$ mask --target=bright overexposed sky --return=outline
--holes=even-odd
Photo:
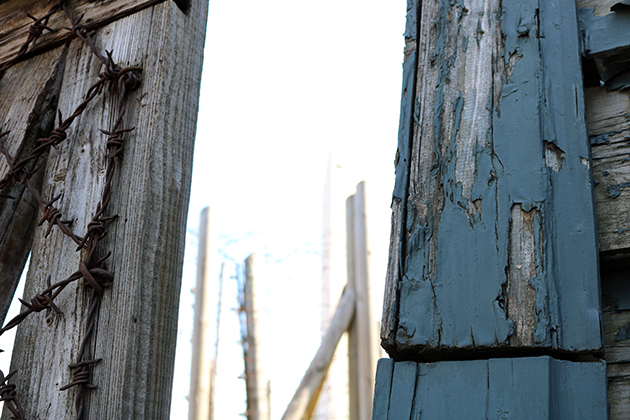
[[[181,298],[171,420],[187,420],[191,345],[199,218],[202,208],[211,206],[211,230],[218,248],[216,267],[224,261],[225,268],[216,398],[216,420],[242,419],[245,411],[245,381],[239,377],[244,371],[237,311],[237,274],[239,266],[250,253],[257,252],[261,270],[257,277],[264,285],[264,294],[260,300],[265,348],[271,386],[271,420],[279,420],[318,347],[321,336],[322,221],[324,186],[329,157],[342,166],[347,182],[367,181],[369,232],[372,254],[375,318],[379,320],[389,236],[391,191],[393,187],[401,86],[406,0],[322,0],[315,2],[280,0],[210,0],[185,256]],[[0,355],[0,367],[7,371],[9,361],[7,355]]]
[[[237,377],[244,372],[238,329],[236,290],[232,260],[241,261],[252,251],[264,256],[259,277],[267,284],[262,312],[269,331],[263,342],[270,355],[265,364],[271,365],[272,420],[280,418],[320,342],[322,210],[325,178],[331,150],[351,179],[368,181],[370,236],[372,243],[373,283],[377,292],[375,318],[379,320],[389,235],[391,193],[393,185],[402,74],[406,4],[405,0],[322,0],[315,2],[280,0],[211,0],[205,50],[183,284],[172,415],[172,420],[186,418],[190,363],[190,343],[194,297],[196,249],[200,210],[211,205],[211,228],[224,255],[218,262],[227,261],[224,282],[223,307],[218,364],[216,419],[240,419],[245,411],[245,382]]]

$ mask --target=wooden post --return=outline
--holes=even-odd
[[[366,210],[365,199],[365,181],[357,185],[356,193],[346,200],[347,257],[348,285],[356,291],[356,312],[348,332],[349,348],[348,352],[349,374],[350,420],[369,420],[371,416],[374,385],[374,377],[376,365],[376,334],[372,317],[369,271]]]
[[[267,389],[267,381],[264,380],[262,353],[260,348],[261,340],[259,328],[258,309],[256,300],[260,286],[256,282],[256,254],[252,254],[245,260],[245,274],[244,297],[247,331],[244,350],[245,368],[245,377],[247,388],[247,420],[269,420],[270,412]]]
[[[518,0],[409,1],[406,33],[405,70],[393,207],[391,244],[381,335],[383,347],[398,361],[392,369],[378,374],[377,393],[391,393],[387,403],[379,397],[373,411],[386,419],[431,419],[525,417],[544,419],[607,419],[605,365],[598,360],[602,355],[601,311],[598,278],[598,255],[590,155],[585,116],[578,23],[575,0]],[[591,360],[574,363],[552,357]],[[408,399],[411,383],[415,388],[413,399]],[[417,407],[401,404],[415,400]]]
[[[91,353],[102,361],[93,368],[90,380],[97,388],[88,392],[83,417],[93,419],[167,419],[169,415],[185,233],[207,8],[207,1],[193,0],[187,14],[173,2],[112,1],[104,2],[76,1],[87,12],[83,20],[95,33],[92,40],[101,52],[111,51],[113,60],[120,66],[142,66],[142,86],[131,95],[124,119],[125,127],[135,127],[134,131],[126,134],[124,155],[116,175],[110,213],[119,216],[108,224],[109,235],[103,242],[104,252],[113,251],[105,266],[115,275],[112,284],[105,292],[95,324],[96,332]],[[84,284],[72,283],[54,301],[64,314],[60,316],[51,310],[31,315],[18,327],[11,368],[19,372],[12,379],[27,418],[75,419],[75,387],[63,392],[58,389],[71,382],[73,371],[67,366],[74,362],[85,330],[86,308],[89,294]],[[73,220],[73,228],[83,236],[94,212],[104,184],[107,137],[99,131],[108,128],[116,117],[118,104],[115,96],[105,93],[92,102],[68,132],[68,138],[56,149],[51,149],[43,174],[42,195],[48,199],[62,194],[57,204],[64,216]],[[54,282],[66,278],[77,269],[82,258],[76,251],[77,245],[54,228],[49,237],[45,238],[46,225],[36,228],[25,294],[27,300],[44,289],[49,274]],[[98,79],[99,63],[83,42],[75,39],[56,51],[64,62],[57,110],[65,117],[71,115],[91,85]],[[2,3],[1,11],[32,5],[31,13],[41,16],[48,2],[12,0]],[[72,36],[61,27],[71,24],[56,15],[47,25],[57,30],[53,36]],[[37,47],[53,41],[46,33]],[[0,91],[4,92],[8,79],[0,79]],[[10,414],[5,409],[2,419],[10,419]],[[41,76],[49,77],[50,69]]]
[[[355,293],[352,288],[346,287],[328,329],[323,338],[320,346],[287,408],[281,420],[309,420],[312,414],[334,354],[342,335],[350,326],[355,309]]]
[[[53,122],[65,64],[65,51],[61,47],[16,65],[7,70],[0,80],[0,132],[10,131],[9,135],[1,140],[11,155],[23,158],[30,153],[37,139],[46,135],[50,130]],[[39,217],[36,201],[23,185],[17,184],[0,192],[1,195],[15,197],[11,199],[0,199],[0,256],[0,323],[3,323],[32,245],[34,231]],[[4,158],[0,158],[0,180],[8,173],[9,167]],[[42,177],[40,173],[34,184],[40,189]],[[39,77],[31,77],[35,73]]]
[[[189,403],[189,420],[212,420],[213,416],[211,396],[215,385],[212,374],[215,362],[213,353],[216,333],[215,329],[216,323],[214,318],[215,314],[211,303],[216,296],[216,272],[212,263],[217,253],[216,248],[212,246],[210,227],[210,208],[206,207],[202,210],[200,220],[197,272],[197,280],[195,288],[194,322],[193,326],[190,392],[188,397]]]
[[[344,289],[347,284],[346,269],[347,264],[344,256],[346,252],[345,223],[345,201],[347,197],[353,190],[354,185],[349,183],[342,164],[332,150],[329,159],[325,184],[323,205],[322,278],[322,338],[328,329],[335,313],[336,305],[341,297]],[[326,379],[318,399],[314,414],[315,418],[334,418],[340,420],[346,420],[349,413],[349,407],[348,388],[349,384],[348,371],[348,334],[343,334],[335,352],[331,366],[326,375]]]

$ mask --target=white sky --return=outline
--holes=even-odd
[[[241,262],[252,252],[257,252],[262,266],[260,276],[267,284],[264,302],[266,345],[272,367],[272,420],[279,420],[320,342],[322,200],[329,155],[332,149],[353,184],[363,179],[368,181],[369,218],[372,249],[375,319],[379,319],[389,234],[391,192],[393,185],[401,85],[406,0],[322,0],[315,2],[280,0],[211,0],[205,51],[181,301],[171,420],[187,419],[193,296],[196,274],[197,236],[200,211],[211,205],[211,228],[225,256],[218,257],[217,264],[227,260],[221,328],[216,418],[222,420],[241,419],[245,408],[245,383],[237,377],[244,371],[237,318],[235,267],[231,261]],[[0,370],[8,371],[8,356],[0,353]],[[0,348],[8,348],[9,333],[4,335]]]
[[[373,282],[379,295],[375,297],[375,319],[380,319],[380,306],[389,235],[391,193],[393,185],[401,86],[406,4],[405,0],[322,0],[315,2],[280,0],[211,0],[205,51],[186,256],[180,315],[180,328],[171,419],[186,419],[190,363],[190,345],[196,252],[196,234],[201,208],[211,206],[211,224],[221,248],[229,240],[251,235],[224,250],[231,258],[241,261],[251,252],[265,253],[265,272],[257,275],[267,280],[266,308],[269,336],[265,338],[272,368],[272,420],[280,418],[320,342],[322,200],[329,154],[333,148],[351,179],[368,181],[369,215],[372,244]],[[237,377],[244,371],[236,315],[236,280],[225,278],[219,364],[216,419],[240,419],[245,409],[245,382]],[[232,265],[225,268],[233,273]]]

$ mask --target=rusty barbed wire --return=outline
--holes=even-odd
[[[17,372],[15,371],[6,376],[4,374],[0,369],[0,402],[4,402],[7,408],[13,415],[17,420],[25,420],[24,412],[17,398],[16,385],[8,383],[9,379]]]
[[[55,4],[46,15],[38,19],[28,15],[35,22],[29,27],[27,40],[14,58],[0,67],[0,74],[13,65],[26,53],[30,44],[46,30],[55,31],[46,26],[50,17],[60,9],[67,17],[73,27],[64,29],[71,31],[88,46],[100,62],[97,73],[99,78],[88,90],[83,101],[68,118],[64,119],[59,111],[59,125],[51,131],[48,137],[37,139],[38,145],[24,158],[16,162],[4,145],[2,140],[10,131],[0,132],[0,152],[6,159],[9,170],[0,181],[0,190],[4,190],[16,183],[24,185],[35,198],[43,214],[40,225],[47,221],[46,238],[55,226],[78,245],[77,251],[84,250],[87,256],[81,261],[77,270],[64,280],[51,284],[51,276],[46,277],[47,288],[33,297],[29,302],[19,299],[26,309],[0,329],[0,335],[19,324],[32,313],[49,309],[62,313],[53,301],[68,285],[80,279],[84,279],[84,285],[90,287],[89,307],[85,320],[86,325],[76,362],[69,365],[74,371],[71,382],[61,387],[60,392],[77,386],[75,401],[76,420],[84,419],[86,390],[97,388],[90,381],[92,366],[102,360],[92,357],[90,349],[103,294],[114,280],[114,275],[107,270],[104,263],[111,255],[111,251],[101,257],[98,252],[100,243],[107,235],[106,224],[118,217],[108,215],[113,193],[113,183],[118,161],[123,157],[124,142],[123,135],[135,129],[122,127],[129,93],[138,88],[141,82],[134,72],[143,71],[139,66],[122,68],[114,62],[111,51],[105,51],[105,55],[101,54],[87,30],[81,23],[83,15],[76,18],[68,6],[68,0],[57,0]],[[46,201],[38,189],[29,180],[42,166],[40,162],[51,147],[58,148],[67,138],[67,131],[78,116],[82,114],[93,99],[102,93],[106,83],[110,83],[110,91],[119,95],[118,106],[115,121],[109,129],[100,131],[107,136],[106,147],[108,151],[105,182],[100,201],[83,237],[73,232],[71,220],[62,220],[62,213],[54,204],[61,199],[61,194]],[[17,402],[14,385],[2,385],[13,373],[0,382],[1,399],[14,405],[6,405],[19,420],[24,420],[21,408]],[[10,199],[14,198],[2,193],[1,198]]]
[[[28,50],[29,46],[33,43],[43,34],[44,30],[48,30],[50,32],[56,32],[56,30],[52,29],[47,26],[49,20],[52,15],[58,11],[60,7],[59,2],[51,7],[51,9],[45,15],[40,18],[36,18],[27,12],[27,16],[34,21],[29,27],[27,31],[28,33],[27,40],[22,45],[14,57],[0,66],[0,77],[4,71],[11,67],[21,59],[25,55]]]

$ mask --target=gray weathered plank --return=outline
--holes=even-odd
[[[35,147],[37,139],[46,135],[51,128],[55,115],[65,57],[65,48],[59,48],[10,68],[0,79],[0,132],[11,131],[0,140],[15,160],[23,159]],[[0,323],[3,323],[30,250],[38,211],[38,206],[32,195],[20,184],[15,184],[0,193],[16,199],[0,198]],[[9,167],[4,156],[0,156],[0,180],[7,174]],[[41,186],[41,170],[33,181],[34,186]]]
[[[28,28],[34,21],[26,14],[28,13],[37,18],[45,16],[55,2],[36,0],[7,0],[0,3],[0,67],[5,62],[13,58],[28,37]],[[81,24],[89,31],[96,29],[123,17],[165,0],[111,0],[94,2],[94,0],[78,0],[69,2],[70,9],[77,17],[84,14]],[[55,31],[45,31],[29,49],[29,52],[40,52],[60,44],[74,36],[72,32],[62,28],[72,26],[63,12],[59,11],[50,17],[47,26]]]
[[[626,419],[630,408],[630,288],[627,281],[628,275],[628,270],[623,268],[616,270],[603,270],[602,275],[602,286],[604,345],[607,365],[608,387],[608,399],[610,406],[610,420],[617,420]]]
[[[99,30],[94,38],[95,45],[113,52],[114,61],[123,66],[142,65],[142,85],[130,98],[124,122],[125,127],[136,126],[135,130],[125,136],[125,154],[115,181],[111,212],[119,217],[109,225],[109,235],[102,245],[113,253],[105,265],[115,276],[112,286],[106,290],[98,319],[93,355],[104,360],[95,366],[91,381],[99,387],[87,396],[87,418],[167,419],[169,415],[184,241],[190,182],[207,7],[207,0],[193,1],[191,13],[185,16],[172,2],[164,2],[115,22]],[[85,327],[87,292],[83,286],[75,283],[60,294],[57,303],[65,315],[34,314],[18,327],[12,367],[20,372],[15,379],[28,418],[74,419],[74,388],[60,393],[59,387],[70,382],[72,373],[67,364],[74,362]],[[74,229],[80,234],[84,233],[101,193],[104,175],[106,137],[99,130],[108,128],[115,117],[117,101],[105,91],[74,124],[65,143],[49,155],[43,190],[44,197],[64,193],[58,204],[64,216],[74,220]],[[37,230],[25,293],[28,298],[41,289],[49,272],[55,281],[64,278],[77,269],[79,258],[75,245],[55,229],[48,239],[42,237],[45,226]],[[99,63],[85,45],[76,40],[70,45],[59,104],[62,115],[68,115],[82,99],[82,95],[97,78]]]
[[[452,2],[436,0],[423,3],[419,38],[417,95],[413,141],[407,156],[399,145],[398,163],[408,161],[410,179],[393,217],[403,235],[393,234],[382,335],[383,345],[392,355],[433,358],[446,347],[464,353],[479,349],[542,348],[599,353],[601,345],[595,220],[583,96],[575,2],[565,0],[548,2],[499,0]],[[525,274],[518,274],[519,266],[527,268]],[[394,196],[400,193],[398,179]],[[507,293],[520,288],[523,293]],[[518,222],[529,217],[529,223]]]
[[[600,251],[609,254],[630,251],[630,234],[625,233],[630,230],[630,214],[626,211],[630,197],[630,147],[626,139],[630,134],[630,97],[626,92],[612,91],[608,92],[602,87],[587,87],[585,91],[589,132],[593,165],[593,177],[597,184],[594,188]]]
[[[407,362],[392,363],[395,373],[401,364],[406,375],[387,376],[391,369],[382,362],[384,376],[377,376],[376,390],[391,388],[388,420],[449,420],[488,419],[587,420],[607,418],[605,362],[572,362],[544,357],[538,357],[439,362],[430,364]],[[376,404],[385,404],[387,399],[375,398],[374,413],[381,413],[384,408]],[[410,377],[416,370],[417,365],[416,385],[412,385]],[[408,405],[413,400],[413,411],[409,410]],[[398,394],[403,395],[401,400],[395,400]],[[396,403],[400,406],[392,408]]]

